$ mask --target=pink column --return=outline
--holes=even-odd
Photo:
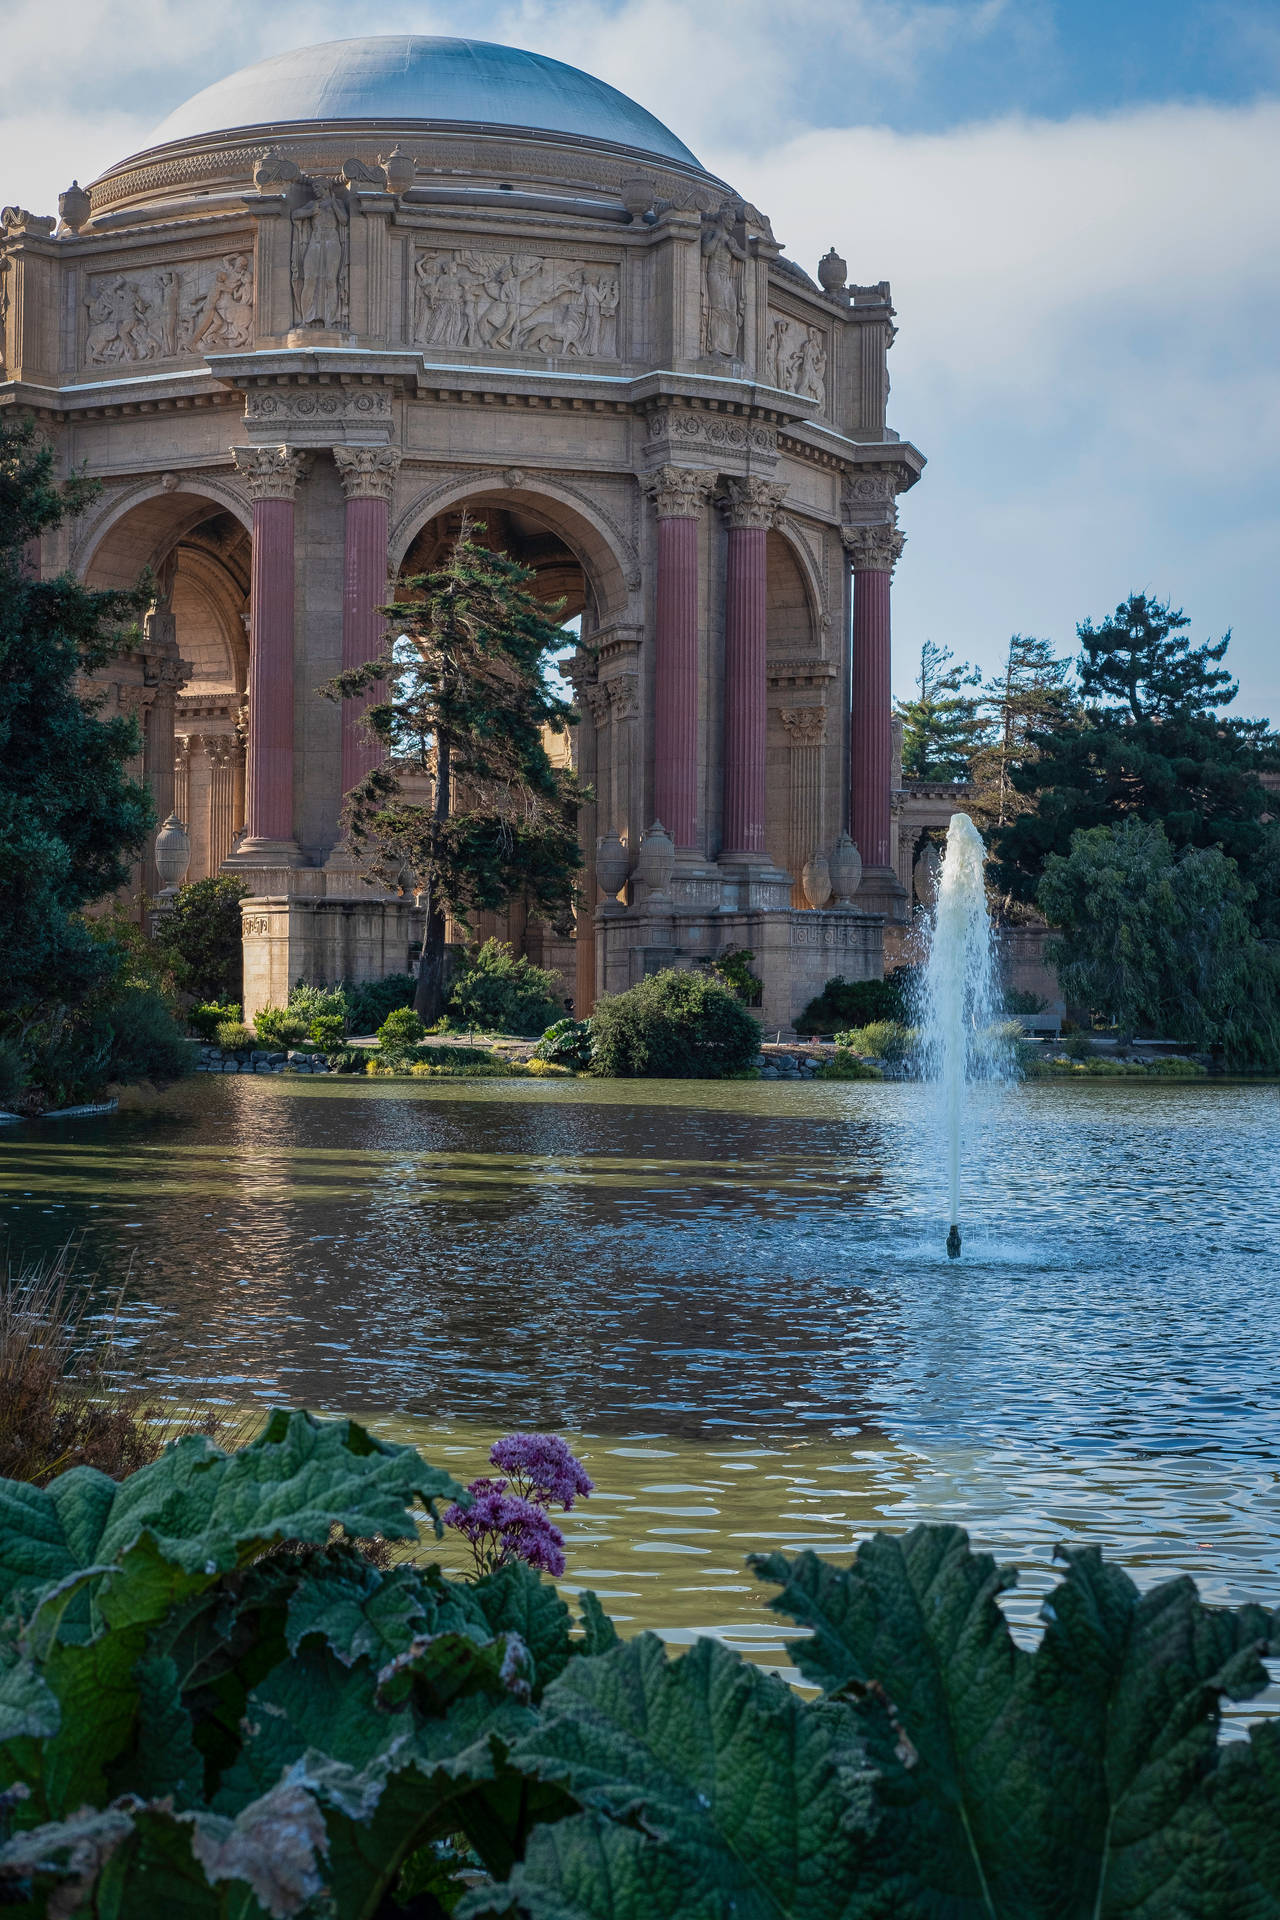
[[[890,526],[845,529],[844,536],[854,567],[851,706],[851,832],[862,858],[864,870],[891,867],[890,806],[891,770],[891,656],[890,589],[892,569],[902,549],[903,536]]]
[[[723,763],[723,856],[764,854],[765,845],[767,711],[767,531],[775,517],[786,488],[751,479],[727,481],[722,501],[728,520],[725,619]]]
[[[388,598],[387,572],[390,499],[401,456],[391,448],[335,447],[333,452],[346,495],[344,545],[342,663],[344,671],[376,659],[383,649],[387,623],[378,610]],[[342,701],[341,778],[343,796],[382,760],[381,750],[360,725],[360,715],[382,696],[376,687],[359,699]]]
[[[297,853],[293,835],[294,591],[294,494],[307,457],[285,446],[233,449],[238,469],[247,478],[253,505],[250,618],[248,783],[247,832],[239,854],[265,853],[284,860]]]
[[[715,475],[668,466],[659,469],[646,484],[658,512],[657,619],[655,645],[654,813],[679,850],[697,847],[697,804],[699,689],[699,521]]]

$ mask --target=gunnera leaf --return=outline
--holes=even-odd
[[[585,1814],[536,1829],[505,1887],[475,1892],[458,1911],[474,1916],[506,1912],[513,1902],[537,1920],[723,1920],[730,1912],[739,1920],[847,1920],[860,1912],[868,1858],[870,1795],[850,1710],[839,1704],[805,1705],[784,1684],[713,1641],[701,1640],[681,1659],[669,1661],[657,1636],[645,1634],[598,1659],[573,1661],[544,1697],[543,1718],[513,1749],[513,1764],[559,1784],[586,1808]]]
[[[551,1583],[522,1562],[513,1561],[473,1584],[470,1591],[492,1634],[517,1632],[530,1654],[534,1665],[533,1696],[535,1701],[569,1662],[573,1648],[571,1611]]]
[[[608,1652],[621,1642],[612,1620],[605,1611],[597,1595],[592,1590],[584,1590],[579,1597],[583,1631],[580,1644],[581,1652],[589,1658]]]
[[[363,1656],[379,1667],[410,1644],[428,1609],[417,1568],[403,1567],[384,1573],[352,1554],[318,1556],[295,1587],[288,1604],[286,1639],[291,1653],[309,1636],[320,1635],[338,1659],[349,1666]]]
[[[60,1720],[60,1709],[56,1698],[35,1666],[28,1660],[10,1650],[0,1657],[0,1748],[10,1741],[46,1738],[57,1732]]]

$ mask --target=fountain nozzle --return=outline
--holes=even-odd
[[[956,1259],[960,1257],[961,1251],[961,1235],[957,1224],[951,1224],[946,1242],[946,1250],[949,1258]]]

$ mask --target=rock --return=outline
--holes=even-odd
[[[778,1069],[773,1066],[766,1066],[761,1069],[760,1075],[761,1079],[766,1079],[775,1080],[779,1078]]]

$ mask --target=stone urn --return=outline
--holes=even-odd
[[[857,847],[846,832],[841,832],[835,844],[829,862],[830,882],[836,898],[835,903],[838,907],[850,908],[862,877],[862,861]]]
[[[669,887],[675,863],[675,846],[660,822],[656,820],[642,838],[636,868],[636,878],[644,884],[651,894],[664,895]]]
[[[626,880],[630,865],[628,850],[616,832],[610,832],[597,840],[595,868],[597,885],[606,898],[615,898]]]
[[[636,176],[623,179],[619,190],[620,198],[633,223],[642,221],[645,215],[652,209],[655,198],[655,185],[652,179]]]
[[[191,854],[191,842],[188,832],[176,813],[172,812],[156,835],[154,846],[154,862],[163,892],[177,891],[187,871]]]
[[[820,261],[818,267],[819,283],[828,294],[834,294],[842,291],[846,285],[848,268],[846,260],[839,256],[833,246]]]
[[[58,197],[58,211],[64,225],[71,233],[77,233],[90,217],[91,203],[89,192],[81,187],[74,178],[71,186]]]
[[[388,191],[400,195],[413,187],[415,176],[415,165],[411,156],[403,153],[397,144],[388,156],[380,158],[380,166],[385,177]]]
[[[832,891],[831,869],[826,855],[818,851],[806,862],[802,874],[802,887],[809,906],[815,910],[823,908],[829,899]]]

